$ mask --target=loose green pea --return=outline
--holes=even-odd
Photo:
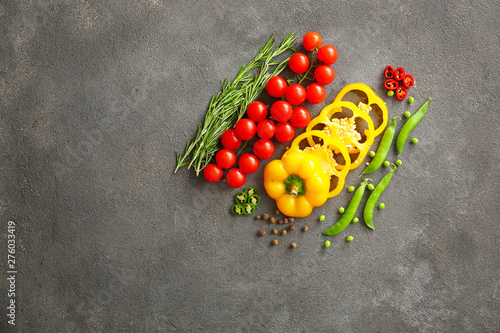
[[[413,105],[414,101],[414,99],[411,95],[409,98],[409,104],[412,105]]]
[[[379,209],[384,209],[385,208],[385,204],[384,203],[380,203],[379,205]]]
[[[354,186],[350,186],[348,189],[348,192],[353,192],[355,190]]]
[[[330,247],[331,243],[329,240],[326,240],[324,244],[324,245],[326,248]]]
[[[392,90],[388,90],[387,92],[387,96],[392,97],[394,95],[394,91]]]
[[[369,154],[370,157],[374,157],[376,154],[376,152],[374,151],[370,151]]]
[[[353,235],[352,237],[351,235],[347,237],[347,241],[349,241],[349,242],[353,241]]]
[[[402,165],[402,161],[398,159],[398,160],[395,161],[395,165],[397,166],[401,166]]]
[[[387,161],[384,161],[383,165],[386,167],[390,166],[390,162],[386,160]]]
[[[339,213],[343,214],[345,212],[345,208],[344,207],[340,207],[338,211]]]
[[[374,189],[374,185],[372,184],[368,184],[367,187],[367,189],[371,191],[372,190]]]
[[[418,143],[419,140],[416,138],[412,138],[411,141],[412,144],[414,144]]]
[[[411,116],[411,112],[409,111],[405,111],[404,113],[404,117],[407,118],[409,118]]]
[[[359,222],[359,218],[355,217],[352,222],[354,223],[358,223]]]
[[[319,221],[324,221],[325,219],[325,215],[321,215],[319,218]]]

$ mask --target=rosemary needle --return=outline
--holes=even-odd
[[[231,83],[227,79],[222,82],[222,89],[217,95],[213,95],[209,104],[203,124],[198,124],[196,139],[187,142],[184,153],[177,156],[177,164],[174,173],[180,168],[187,165],[188,169],[193,166],[197,176],[208,165],[219,148],[220,136],[237,121],[243,117],[249,104],[257,99],[263,91],[269,78],[278,75],[287,66],[290,56],[282,61],[274,59],[288,50],[293,50],[294,42],[297,36],[293,33],[286,37],[278,47],[273,51],[275,43],[274,34],[270,37],[269,41],[261,48],[256,56],[245,66],[241,67],[235,79]],[[255,74],[251,71],[260,68]]]

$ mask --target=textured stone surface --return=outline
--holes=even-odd
[[[0,1],[0,140],[2,147],[0,209],[2,310],[1,331],[48,332],[494,332],[500,331],[499,184],[499,22],[499,1],[195,1]],[[391,116],[401,116],[406,109],[413,112],[429,97],[433,98],[428,114],[414,132],[421,142],[404,148],[403,163],[383,197],[387,209],[376,212],[374,232],[360,222],[332,240],[331,248],[326,249],[321,231],[335,222],[339,205],[346,207],[351,196],[345,191],[314,211],[312,217],[295,222],[300,228],[279,238],[279,246],[271,247],[270,226],[249,217],[234,218],[227,212],[237,191],[223,183],[211,185],[184,168],[174,174],[175,156],[195,134],[197,124],[202,121],[211,96],[220,90],[220,80],[234,77],[273,33],[279,41],[293,31],[300,36],[313,29],[323,34],[324,42],[338,47],[335,81],[326,88],[329,100],[346,84],[364,81],[385,98],[381,73],[387,64],[403,66],[416,77],[417,85],[409,91],[416,99],[415,107],[386,98]],[[17,223],[17,319],[15,328],[7,324],[6,239],[9,219]],[[262,191],[262,168],[246,181]],[[273,202],[264,196],[258,212],[274,212]],[[361,169],[349,173],[347,185],[359,183]],[[325,104],[310,107],[313,117]],[[266,237],[256,237],[260,228],[267,231]],[[316,222],[320,214],[328,216],[325,222]],[[354,235],[354,242],[346,243],[346,235]],[[293,241],[299,245],[293,251],[287,246]],[[310,228],[307,234],[299,231],[304,224]],[[380,180],[384,169],[371,176]]]

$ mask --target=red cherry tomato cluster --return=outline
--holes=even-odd
[[[322,45],[322,37],[317,32],[308,32],[303,39],[303,48],[313,52],[311,59],[304,53],[295,53],[290,59],[288,64],[291,71],[302,76],[297,83],[289,84],[282,76],[271,77],[266,84],[266,91],[271,97],[278,98],[269,108],[263,103],[259,101],[255,101],[249,104],[247,110],[247,118],[242,118],[235,124],[234,129],[228,129],[221,135],[221,143],[223,147],[215,156],[215,162],[206,166],[203,173],[208,182],[217,182],[222,178],[226,169],[226,181],[231,187],[236,188],[243,186],[246,181],[246,175],[257,171],[259,167],[259,160],[269,159],[273,156],[275,149],[273,138],[282,143],[291,141],[295,136],[295,129],[307,126],[311,119],[309,111],[303,106],[298,106],[307,101],[313,104],[318,104],[324,101],[326,94],[324,86],[331,83],[335,76],[335,71],[331,66],[337,59],[337,51],[332,45]],[[238,157],[238,150],[241,146],[243,141],[253,140],[257,134],[257,139],[253,142],[252,153],[245,153]],[[302,84],[303,79],[316,80],[305,88]],[[320,63],[313,64],[315,55]],[[313,77],[309,74],[313,68]]]
[[[395,69],[390,65],[385,68],[384,72],[384,76],[386,79],[384,83],[384,87],[389,90],[393,90],[397,99],[401,101],[407,97],[408,93],[407,89],[411,88],[415,83],[415,81],[412,75],[405,72],[405,71],[402,67],[398,67]]]

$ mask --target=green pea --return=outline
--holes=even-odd
[[[369,154],[370,157],[374,157],[376,154],[376,152],[374,151],[370,151]]]
[[[384,209],[385,208],[385,204],[384,203],[380,203],[379,205],[379,209]]]
[[[407,118],[409,118],[411,116],[411,112],[409,111],[405,111],[404,113],[404,117]]]
[[[387,96],[392,97],[394,95],[394,91],[392,90],[388,90],[387,92]]]
[[[414,101],[414,99],[411,95],[409,98],[409,104],[413,105]]]
[[[343,214],[345,212],[345,208],[344,207],[340,207],[338,211],[339,213]]]
[[[326,240],[324,244],[324,245],[326,248],[330,247],[331,243],[329,240]]]
[[[347,237],[347,241],[349,241],[349,242],[353,241],[353,235],[352,237],[351,235]]]
[[[414,144],[418,143],[419,140],[416,138],[412,138],[411,141],[412,144]]]
[[[387,161],[384,161],[383,165],[386,167],[390,166],[390,162],[386,160]]]
[[[325,219],[325,215],[321,215],[319,218],[319,221],[324,221]]]
[[[355,190],[354,186],[350,186],[348,189],[348,192],[353,192]]]
[[[397,166],[401,166],[402,165],[402,161],[398,159],[398,160],[395,161],[395,165]]]
[[[372,190],[374,189],[374,185],[372,184],[368,184],[367,187],[367,189],[371,191]]]
[[[352,222],[354,223],[358,223],[359,222],[359,218],[355,217]]]

